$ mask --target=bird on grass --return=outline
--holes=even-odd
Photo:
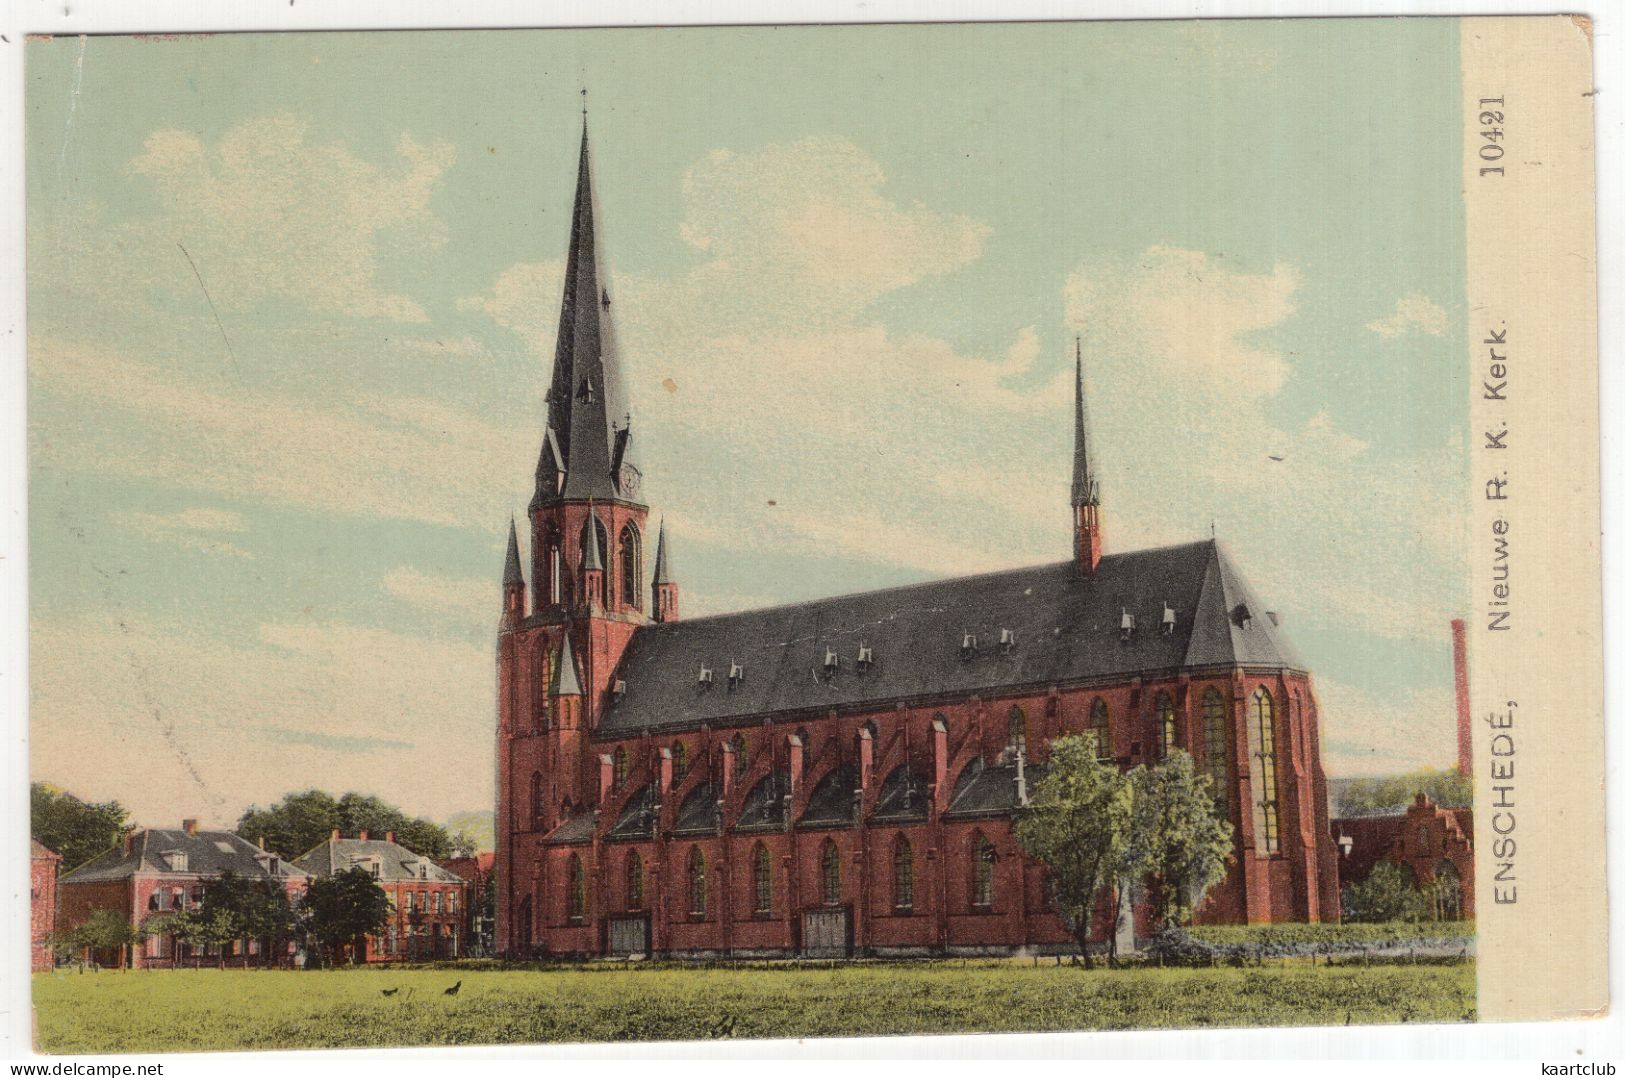
[[[444,995],[449,996],[456,996],[460,990],[461,984],[461,980],[444,990]]]
[[[393,988],[390,988],[381,990],[381,994],[386,997],[394,996],[399,990],[398,986]]]

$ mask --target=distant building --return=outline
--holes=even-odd
[[[486,897],[493,875],[495,854],[489,851],[446,859],[441,866],[466,881],[469,887],[464,921],[465,943],[464,954],[481,956],[491,953],[494,942],[494,917],[487,916]]]
[[[62,859],[60,855],[36,841],[31,841],[31,947],[32,969],[36,971],[51,970],[54,965],[52,941],[56,926],[58,895],[58,876]]]
[[[1474,853],[1471,808],[1442,808],[1421,792],[1404,813],[1333,819],[1332,832],[1340,852],[1339,874],[1344,887],[1365,881],[1379,862],[1394,862],[1412,885],[1429,896],[1434,917],[1442,920],[1469,919],[1475,916],[1474,879]]]
[[[65,875],[60,880],[60,925],[69,929],[85,922],[95,910],[112,910],[128,918],[131,925],[139,929],[152,915],[167,911],[193,909],[201,906],[205,885],[228,871],[248,880],[277,882],[292,896],[302,891],[308,875],[277,855],[227,831],[200,830],[196,819],[187,819],[179,829],[148,829],[126,832],[120,844]],[[153,934],[134,949],[132,967],[166,967],[221,958],[246,960],[256,964],[281,964],[292,957],[291,942],[272,954],[261,940],[241,940],[225,945],[223,955],[211,946],[202,950],[166,934]],[[117,955],[101,954],[91,956],[103,964],[117,964]]]
[[[405,961],[458,958],[462,955],[467,929],[465,920],[469,903],[469,884],[460,876],[395,842],[394,832],[387,832],[382,840],[372,839],[366,830],[347,840],[336,830],[328,840],[295,859],[295,865],[315,878],[325,877],[354,868],[366,869],[384,890],[392,905],[392,920],[381,936],[368,936],[364,942],[364,953],[355,956],[357,961],[372,962]]]

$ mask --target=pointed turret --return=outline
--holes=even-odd
[[[652,582],[653,590],[653,617],[656,622],[669,622],[678,620],[678,586],[672,577],[665,526],[663,519],[658,533],[655,563]]]
[[[589,607],[603,606],[605,593],[605,576],[603,555],[599,548],[598,535],[598,519],[590,500],[580,539],[583,594]]]
[[[533,507],[552,501],[591,498],[637,500],[640,475],[631,460],[630,416],[622,383],[611,315],[611,298],[599,242],[600,231],[595,211],[588,136],[584,118],[571,232],[551,386],[547,396],[549,414],[538,470]]]
[[[1074,456],[1071,500],[1074,514],[1075,544],[1075,561],[1084,572],[1093,573],[1102,555],[1102,531],[1100,515],[1100,488],[1091,464],[1088,451],[1088,422],[1080,336],[1076,343]]]
[[[503,580],[503,628],[510,628],[524,617],[524,600],[525,584],[522,570],[515,522],[511,518]]]
[[[569,637],[566,633],[563,639],[561,650],[555,674],[554,695],[558,697],[582,696],[581,682]]]

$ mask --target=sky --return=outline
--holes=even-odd
[[[1467,408],[1457,29],[1450,19],[1059,25],[285,34],[33,40],[26,61],[32,775],[162,826],[190,816],[229,826],[243,809],[307,787],[369,792],[431,819],[492,804],[495,646],[506,524],[529,500],[544,413],[586,86],[601,229],[647,499],[666,525],[687,617],[1068,557],[1072,357],[1082,337],[1109,553],[1208,537],[1225,540],[1315,673],[1327,770],[1336,777],[1453,763],[1449,620],[1466,612]]]

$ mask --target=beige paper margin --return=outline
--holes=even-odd
[[[1463,18],[1460,27],[1469,353],[1466,374],[1471,403],[1470,460],[1472,608],[1468,624],[1474,774],[1479,1016],[1485,1021],[1573,1019],[1606,1014],[1608,925],[1605,881],[1594,144],[1590,23],[1582,16]],[[1504,522],[1506,578],[1497,581],[1496,521]],[[1484,383],[1504,381],[1505,400],[1489,400]],[[1489,498],[1491,481],[1505,477],[1504,501]],[[1492,377],[1492,351],[1506,363],[1502,377]],[[1480,123],[1485,110],[1503,113],[1502,122]],[[1492,434],[1507,448],[1490,448]]]

